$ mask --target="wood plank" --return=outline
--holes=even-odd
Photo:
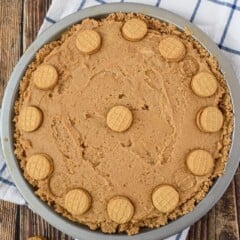
[[[237,217],[238,225],[238,230],[240,231],[239,228],[240,230],[240,167],[238,167],[237,171],[234,177],[235,184],[235,188],[236,204]],[[240,238],[240,233],[239,234],[239,240]]]
[[[1,67],[0,76],[0,103],[2,100],[3,92],[11,72],[14,66],[18,60],[21,54],[21,38],[22,26],[21,22],[22,12],[22,1],[8,0],[1,0],[0,3],[0,69]],[[18,206],[1,200],[0,207],[0,233],[1,239],[8,240],[14,240],[17,233],[15,226],[18,216]]]
[[[216,234],[215,236],[216,228],[216,207],[214,206],[207,216],[208,216],[207,229],[207,235],[206,239],[210,239],[208,240],[214,239],[212,240],[216,239]]]
[[[190,228],[187,238],[187,240],[193,240],[194,238],[194,225]]]
[[[194,239],[201,239],[201,233],[202,221],[203,220],[199,221],[195,224],[195,228]]]
[[[10,75],[14,66],[18,60],[20,56],[21,52],[21,35],[22,27],[21,23],[22,9],[22,1],[10,0],[1,0],[0,3],[0,69],[1,67],[0,76],[0,100],[2,100],[3,92]]]
[[[3,201],[1,201],[0,208],[0,239],[3,240],[11,240],[15,239],[15,235],[17,234],[15,226],[15,223],[17,219],[17,205],[15,205],[15,204]]]
[[[239,232],[237,219],[237,215],[235,189],[235,183],[233,180],[232,182],[228,189],[224,195],[217,204],[216,207],[216,239],[223,240],[239,240]]]
[[[50,4],[51,0],[39,0],[35,1],[25,0],[23,9],[22,6],[21,1],[11,1],[5,0],[0,2],[0,33],[1,38],[0,45],[0,51],[1,55],[0,60],[1,65],[0,78],[1,83],[4,87],[13,68],[13,67],[21,55],[35,38],[37,34],[38,30],[42,23],[43,19]],[[0,211],[1,215],[0,222],[0,233],[1,239],[7,240],[20,239],[25,240],[27,237],[35,235],[44,235],[50,239],[66,239],[70,240],[71,238],[58,231],[40,218],[39,216],[35,214],[25,206],[19,206],[1,201],[0,206]],[[1,95],[3,92],[3,87],[0,89]],[[22,31],[24,37],[21,38]]]
[[[34,41],[41,26],[43,22],[44,18],[51,3],[51,0],[33,0],[35,1],[29,0],[24,0],[23,24],[23,51],[25,51],[28,46]]]
[[[198,239],[207,239],[207,235],[208,221],[208,215],[205,215],[201,220],[201,228],[199,229],[200,233],[200,238]]]

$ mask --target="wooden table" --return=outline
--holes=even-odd
[[[50,4],[52,0],[0,0],[0,99],[2,99],[4,89],[14,66],[20,57],[29,45],[35,38]],[[223,197],[210,212],[199,221],[191,227],[188,238],[188,240],[236,240],[240,239],[239,229],[240,223],[240,169],[238,169],[233,181]],[[55,240],[72,239],[54,228],[41,218],[30,210],[25,206],[19,206],[8,202],[0,201],[0,240],[24,240],[33,235],[41,235],[46,237],[50,240]]]

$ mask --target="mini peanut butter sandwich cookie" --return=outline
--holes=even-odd
[[[31,237],[30,237],[26,240],[48,240],[44,237],[40,236],[33,236]]]
[[[111,108],[107,115],[107,119],[106,119],[108,127],[114,131],[119,132],[123,132],[127,130],[131,126],[133,119],[132,113],[127,107],[121,106],[116,106],[112,108]]]
[[[182,41],[178,38],[174,36],[169,36],[162,39],[159,44],[159,51],[163,58],[170,61],[175,61],[177,62],[183,59],[186,53],[186,49],[185,46]]]
[[[193,77],[191,83],[191,87],[193,91],[197,96],[202,97],[209,97],[213,95],[217,90],[217,81],[214,75],[210,73],[206,72],[200,72]]]
[[[194,75],[198,72],[199,66],[198,62],[192,57],[190,56],[188,56],[184,58],[179,64],[180,68],[180,72],[184,75],[188,77],[192,77]]]
[[[134,214],[134,207],[130,200],[126,197],[122,196],[116,196],[110,200],[107,206],[107,211],[110,219],[119,224],[122,224],[130,221],[132,218]]]
[[[46,178],[52,173],[53,169],[53,163],[51,158],[46,154],[36,154],[27,159],[26,170],[29,176],[34,179],[37,180],[42,180]]]
[[[201,131],[206,132],[213,133],[218,131],[222,128],[224,119],[222,112],[219,109],[219,108],[213,106],[209,106],[204,108],[199,111],[196,118],[196,122],[198,127]]]
[[[99,49],[101,45],[101,37],[99,33],[93,30],[82,30],[77,36],[76,41],[76,45],[77,47],[80,51],[81,52],[85,54],[91,54],[96,53]]]
[[[78,188],[79,189],[75,189],[71,190],[66,194],[65,199],[64,205],[67,211],[72,214],[72,215],[77,216],[81,215],[88,211],[91,206],[91,197],[89,193],[86,190]]]
[[[34,106],[28,106],[21,109],[18,119],[18,122],[20,129],[26,132],[30,132],[34,131],[38,129],[42,123],[43,119],[43,115],[40,109]]]
[[[214,160],[212,156],[208,151],[200,149],[198,149],[190,152],[187,157],[186,162],[187,167],[192,174],[199,176],[202,176],[211,173],[214,167]]]
[[[177,206],[179,202],[179,194],[175,188],[169,185],[164,184],[166,185],[161,185],[155,188],[155,189],[152,194],[152,202],[155,208],[161,212],[163,213],[167,213],[173,211]]]
[[[58,80],[58,74],[55,68],[51,65],[47,64],[42,64],[44,65],[40,65],[36,70],[33,75],[33,80],[36,87],[43,90],[47,90],[51,89],[57,84]]]
[[[127,20],[124,24],[122,28],[122,34],[124,38],[130,41],[137,41],[141,40],[146,36],[148,29],[147,24],[142,20],[141,19],[133,18],[134,19]]]

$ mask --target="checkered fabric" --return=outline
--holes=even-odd
[[[240,7],[240,1],[236,0],[170,0],[111,0],[71,0],[65,1],[57,0],[53,0],[46,17],[40,30],[39,34],[47,28],[69,14],[91,6],[116,2],[134,2],[148,4],[172,11],[192,22],[202,29],[219,47],[231,62],[237,77],[238,81],[240,81]],[[7,170],[2,151],[0,148],[0,198],[9,201],[20,204],[26,204],[26,203],[17,190]],[[167,239],[170,240],[182,240],[186,238],[188,232],[188,228],[176,235]]]

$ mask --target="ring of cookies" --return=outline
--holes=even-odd
[[[176,36],[168,36],[159,41],[159,56],[163,58],[165,62],[177,62],[182,72],[191,78],[191,92],[200,98],[207,98],[212,96],[218,91],[218,83],[216,78],[212,72],[200,71],[197,63],[191,56],[187,56],[187,50],[182,40]],[[153,207],[163,214],[171,212],[178,206],[180,199],[180,194],[176,188],[164,182],[159,182],[152,190],[151,198]],[[129,222],[134,216],[135,209],[134,202],[127,196],[123,196],[121,193],[108,200],[106,210],[110,219],[116,223],[121,224]],[[222,129],[224,119],[223,114],[217,106],[203,106],[198,112],[195,118],[196,125],[202,134],[210,134],[215,133]],[[135,124],[134,114],[128,106],[119,105],[111,107],[106,116],[106,126],[114,132],[120,134],[124,134]],[[206,149],[191,149],[185,159],[185,164],[190,173],[194,176],[203,176],[212,172],[214,168],[214,158]],[[86,213],[94,203],[90,193],[88,189],[80,188],[74,188],[67,192],[64,197],[64,206],[67,211],[74,215],[82,215]],[[45,153],[40,153],[31,156],[27,159],[26,168],[27,174],[33,179],[38,181],[50,177],[54,169],[53,159]],[[94,30],[87,29],[79,32],[77,36],[75,44],[81,54],[91,55],[97,53],[101,48],[104,36]],[[18,125],[21,130],[30,133],[38,130],[44,121],[44,112],[37,106],[28,106],[21,109],[18,119]],[[38,66],[33,75],[33,79],[35,87],[43,91],[51,91],[58,83],[58,71],[54,66],[47,64],[43,64]],[[121,29],[121,35],[127,41],[135,42],[140,41],[148,34],[148,26],[143,20],[136,18],[132,18],[124,23]]]

